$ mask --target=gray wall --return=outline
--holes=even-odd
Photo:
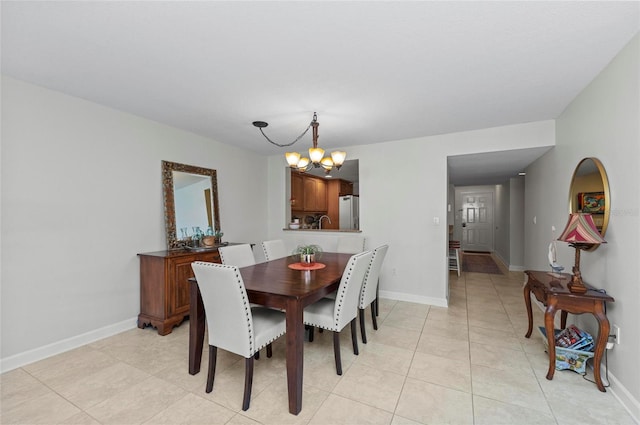
[[[612,390],[628,407],[636,418],[640,418],[640,373],[637,364],[640,354],[640,338],[638,327],[640,320],[640,274],[638,257],[640,236],[640,194],[639,185],[640,131],[639,127],[640,107],[640,42],[637,34],[614,60],[575,99],[556,121],[556,146],[527,169],[525,199],[525,264],[527,268],[547,270],[547,247],[552,235],[550,226],[555,226],[560,233],[567,221],[569,188],[574,169],[583,157],[595,157],[600,159],[607,171],[611,194],[611,213],[609,225],[605,238],[608,242],[592,252],[584,252],[581,257],[581,269],[584,280],[595,287],[604,289],[617,301],[608,304],[607,314],[611,323],[620,326],[622,335],[627,336],[609,352],[608,361]],[[573,264],[575,250],[558,241],[558,262],[569,270]],[[568,323],[575,322],[593,332],[597,327],[591,314],[570,318]],[[537,224],[532,223],[535,216]]]

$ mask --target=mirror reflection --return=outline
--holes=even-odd
[[[163,184],[165,204],[165,213],[167,244],[169,250],[183,247],[198,232],[206,233],[209,228],[211,232],[220,231],[219,213],[217,191],[217,179],[215,170],[189,165],[163,161]]]
[[[609,219],[610,207],[610,196],[608,179],[603,164],[596,158],[584,158],[578,165],[574,172],[570,188],[569,213],[580,212],[592,214],[594,221],[600,232],[601,236],[605,235]]]

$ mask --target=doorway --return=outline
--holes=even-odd
[[[461,243],[463,251],[494,252],[494,192],[485,188],[470,189],[462,188],[456,191],[456,209],[455,220],[461,230]]]

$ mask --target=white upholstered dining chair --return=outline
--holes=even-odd
[[[249,408],[252,388],[254,355],[263,347],[267,346],[267,356],[270,357],[270,347],[272,342],[284,334],[286,329],[285,314],[277,310],[250,306],[242,277],[237,267],[212,263],[194,262],[192,266],[201,293],[207,321],[209,345],[209,363],[206,390],[208,394],[213,388],[218,348],[237,354],[245,358],[245,381],[242,411]]]
[[[359,306],[359,318],[360,322],[361,336],[363,343],[367,344],[364,316],[365,310],[370,304],[372,321],[374,330],[378,329],[376,316],[378,315],[378,303],[376,302],[378,294],[378,288],[380,271],[389,246],[385,244],[374,249],[372,257],[363,282],[360,294]]]
[[[268,241],[263,241],[262,246],[264,253],[265,259],[268,261],[280,258],[286,257],[289,255],[286,250],[285,245],[283,240],[272,240]]]
[[[236,266],[240,268],[256,264],[255,258],[250,244],[241,244],[239,245],[231,245],[218,248],[222,264]]]
[[[328,330],[333,332],[334,354],[337,374],[342,375],[340,348],[340,332],[347,324],[351,324],[352,341],[354,354],[358,354],[356,319],[357,315],[359,296],[363,281],[373,254],[370,250],[351,256],[343,273],[335,299],[329,298],[324,298],[306,307],[303,312],[303,318],[305,325],[311,326],[310,330],[311,334],[314,327]]]
[[[341,253],[347,253],[354,254],[359,253],[364,251],[365,239],[363,236],[346,236],[342,237],[338,237],[337,246],[336,252]]]

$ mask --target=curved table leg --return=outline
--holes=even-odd
[[[606,348],[606,344],[610,330],[610,325],[607,317],[604,312],[604,303],[599,302],[595,304],[594,314],[599,324],[598,336],[596,341],[594,360],[593,366],[594,370],[594,376],[597,387],[601,392],[606,392],[606,390],[601,379],[600,369],[602,357]]]
[[[527,281],[524,287],[524,299],[527,312],[528,320],[528,330],[524,337],[529,338],[531,335],[533,327],[532,309],[531,302],[531,290],[529,285]]]
[[[554,297],[550,297],[544,316],[545,328],[548,343],[549,365],[548,371],[546,377],[547,380],[552,380],[554,375],[555,369],[555,362],[556,358],[555,347],[554,321],[554,317],[556,312],[556,301]]]

